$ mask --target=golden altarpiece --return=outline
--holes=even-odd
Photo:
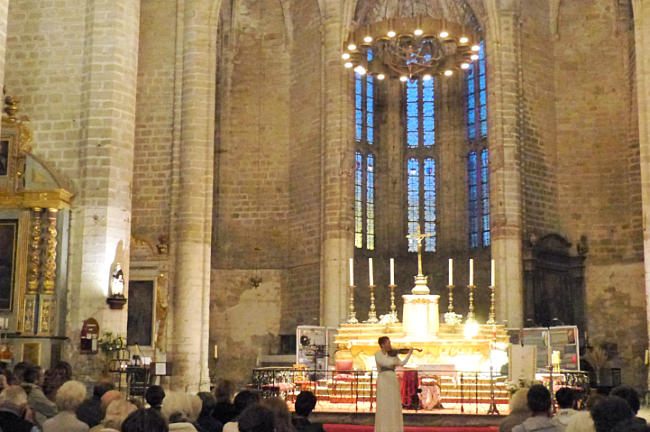
[[[61,178],[38,157],[32,153],[32,134],[26,117],[18,115],[18,99],[6,95],[4,102],[0,144],[0,359],[6,362],[33,361],[46,367],[59,358],[63,340],[59,317],[65,300],[65,269],[67,254],[70,189]]]

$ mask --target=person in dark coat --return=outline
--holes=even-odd
[[[315,407],[317,400],[316,396],[311,391],[302,391],[297,397],[295,403],[295,415],[293,419],[293,424],[297,432],[324,432],[322,424],[316,423],[311,423],[308,418]]]
[[[39,432],[38,427],[32,422],[26,419],[30,414],[28,410],[27,401],[27,396],[24,390],[20,386],[14,385],[5,388],[0,395],[0,430],[15,432]]]
[[[96,382],[93,388],[93,394],[91,398],[87,399],[80,405],[76,411],[77,418],[88,425],[91,428],[101,423],[105,413],[103,406],[102,408],[101,400],[102,396],[107,392],[114,389],[114,385],[108,380],[101,380]]]

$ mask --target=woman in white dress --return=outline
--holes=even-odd
[[[403,424],[402,407],[400,387],[395,371],[395,367],[405,365],[410,358],[413,350],[409,350],[405,358],[401,360],[396,356],[390,356],[388,352],[392,350],[390,339],[385,336],[379,338],[378,342],[381,349],[374,354],[378,372],[375,424],[375,432],[403,432]]]

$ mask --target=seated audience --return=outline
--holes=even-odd
[[[239,432],[275,432],[274,415],[272,411],[260,404],[255,403],[247,408],[239,415],[238,426]]]
[[[575,398],[575,392],[571,389],[567,387],[563,387],[558,390],[555,396],[558,406],[558,413],[552,418],[552,422],[561,432],[565,431],[571,417],[579,411],[573,409]]]
[[[62,384],[72,379],[72,369],[70,364],[64,361],[60,361],[54,366],[46,371],[43,386],[43,391],[47,398],[54,401],[56,392]]]
[[[591,410],[591,415],[594,422],[596,432],[609,432],[619,423],[628,420],[633,419],[634,414],[628,403],[622,398],[615,396],[609,396],[604,399],[593,406]]]
[[[122,423],[121,432],[168,432],[169,430],[167,423],[160,413],[159,411],[151,409],[138,409],[129,415]]]
[[[43,425],[43,432],[84,432],[89,430],[88,425],[77,418],[75,413],[86,397],[86,387],[82,382],[72,380],[63,384],[57,392],[55,399],[59,413],[55,416],[47,420]]]
[[[202,406],[200,414],[196,422],[195,427],[198,426],[197,429],[201,429],[205,432],[222,432],[223,426],[213,415],[214,409],[216,405],[216,399],[212,393],[206,392],[201,392],[196,395],[202,400]]]
[[[15,384],[19,385],[23,383],[23,377],[24,371],[32,364],[28,362],[19,362],[14,366],[13,373],[15,381]]]
[[[228,380],[220,380],[217,384],[214,391],[216,400],[216,405],[212,415],[220,422],[225,425],[227,423],[233,421],[237,414],[232,400],[234,392],[234,384]]]
[[[119,432],[122,423],[128,415],[137,410],[137,407],[131,403],[123,399],[119,399],[111,402],[105,409],[106,414],[102,422],[90,430],[92,432]]]
[[[267,408],[273,413],[274,423],[274,432],[295,432],[295,429],[292,423],[290,413],[286,402],[281,397],[273,397],[262,401],[262,405]]]
[[[113,383],[106,379],[102,379],[94,384],[92,397],[85,400],[79,407],[76,412],[77,418],[87,424],[91,428],[101,423],[101,422],[104,417],[104,409],[102,408],[101,401],[102,396],[110,390],[114,389]]]
[[[35,424],[27,419],[31,414],[27,402],[27,396],[24,390],[20,386],[14,385],[5,388],[0,395],[0,430],[16,432],[38,432],[39,430]]]
[[[523,423],[514,427],[511,432],[529,432],[533,431],[540,432],[560,432],[551,422],[551,395],[547,388],[542,385],[538,384],[530,387],[527,396],[527,405],[531,412],[531,417],[527,418]]]
[[[302,391],[297,397],[294,405],[295,409],[295,415],[293,419],[293,424],[297,432],[324,432],[323,425],[316,423],[311,423],[308,418],[316,405],[317,399],[313,393],[309,391]]]
[[[224,425],[223,432],[238,432],[238,421],[239,417],[244,410],[248,407],[258,403],[259,399],[258,394],[248,390],[243,390],[237,394],[234,400],[234,405],[236,413],[236,417],[230,422]]]
[[[527,400],[528,388],[521,388],[512,395],[509,401],[509,410],[510,414],[503,419],[499,426],[499,432],[511,432],[514,426],[521,424],[525,420],[530,417],[531,413],[528,407]]]
[[[21,385],[27,395],[27,400],[29,405],[34,412],[35,418],[37,425],[42,426],[47,419],[51,418],[57,414],[56,404],[47,398],[43,392],[41,386],[44,379],[44,374],[40,366],[30,364],[26,366],[23,372],[23,381]]]
[[[104,413],[107,407],[114,401],[121,400],[126,400],[125,395],[121,392],[117,390],[109,390],[101,396],[100,403],[101,408]],[[137,408],[137,404],[135,404]],[[132,401],[129,402],[133,403]]]
[[[196,432],[197,430],[192,423],[197,418],[193,418],[192,413],[193,409],[191,400],[187,394],[179,392],[169,392],[165,397],[161,409],[161,413],[165,419],[169,422],[169,431],[190,432]]]
[[[637,415],[640,408],[640,399],[638,394],[635,389],[629,386],[625,385],[620,385],[611,390],[610,396],[616,396],[621,398],[625,400],[629,405],[632,410],[634,416],[634,420],[638,422],[643,425],[647,423],[645,419]]]
[[[151,408],[156,410],[160,412],[163,402],[165,395],[164,389],[160,386],[156,385],[153,385],[146,389],[145,395],[145,399]]]
[[[645,423],[639,422],[636,418],[632,418],[618,423],[612,428],[611,432],[650,432],[650,427]]]

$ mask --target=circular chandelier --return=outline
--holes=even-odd
[[[471,62],[478,59],[480,35],[477,30],[473,30],[459,24],[426,16],[414,18],[402,18],[398,20],[385,20],[357,29],[350,34],[342,55],[344,66],[362,75],[368,73],[380,80],[387,77],[398,78],[402,81],[418,78],[429,79],[435,75],[452,76],[455,71],[469,68]]]

